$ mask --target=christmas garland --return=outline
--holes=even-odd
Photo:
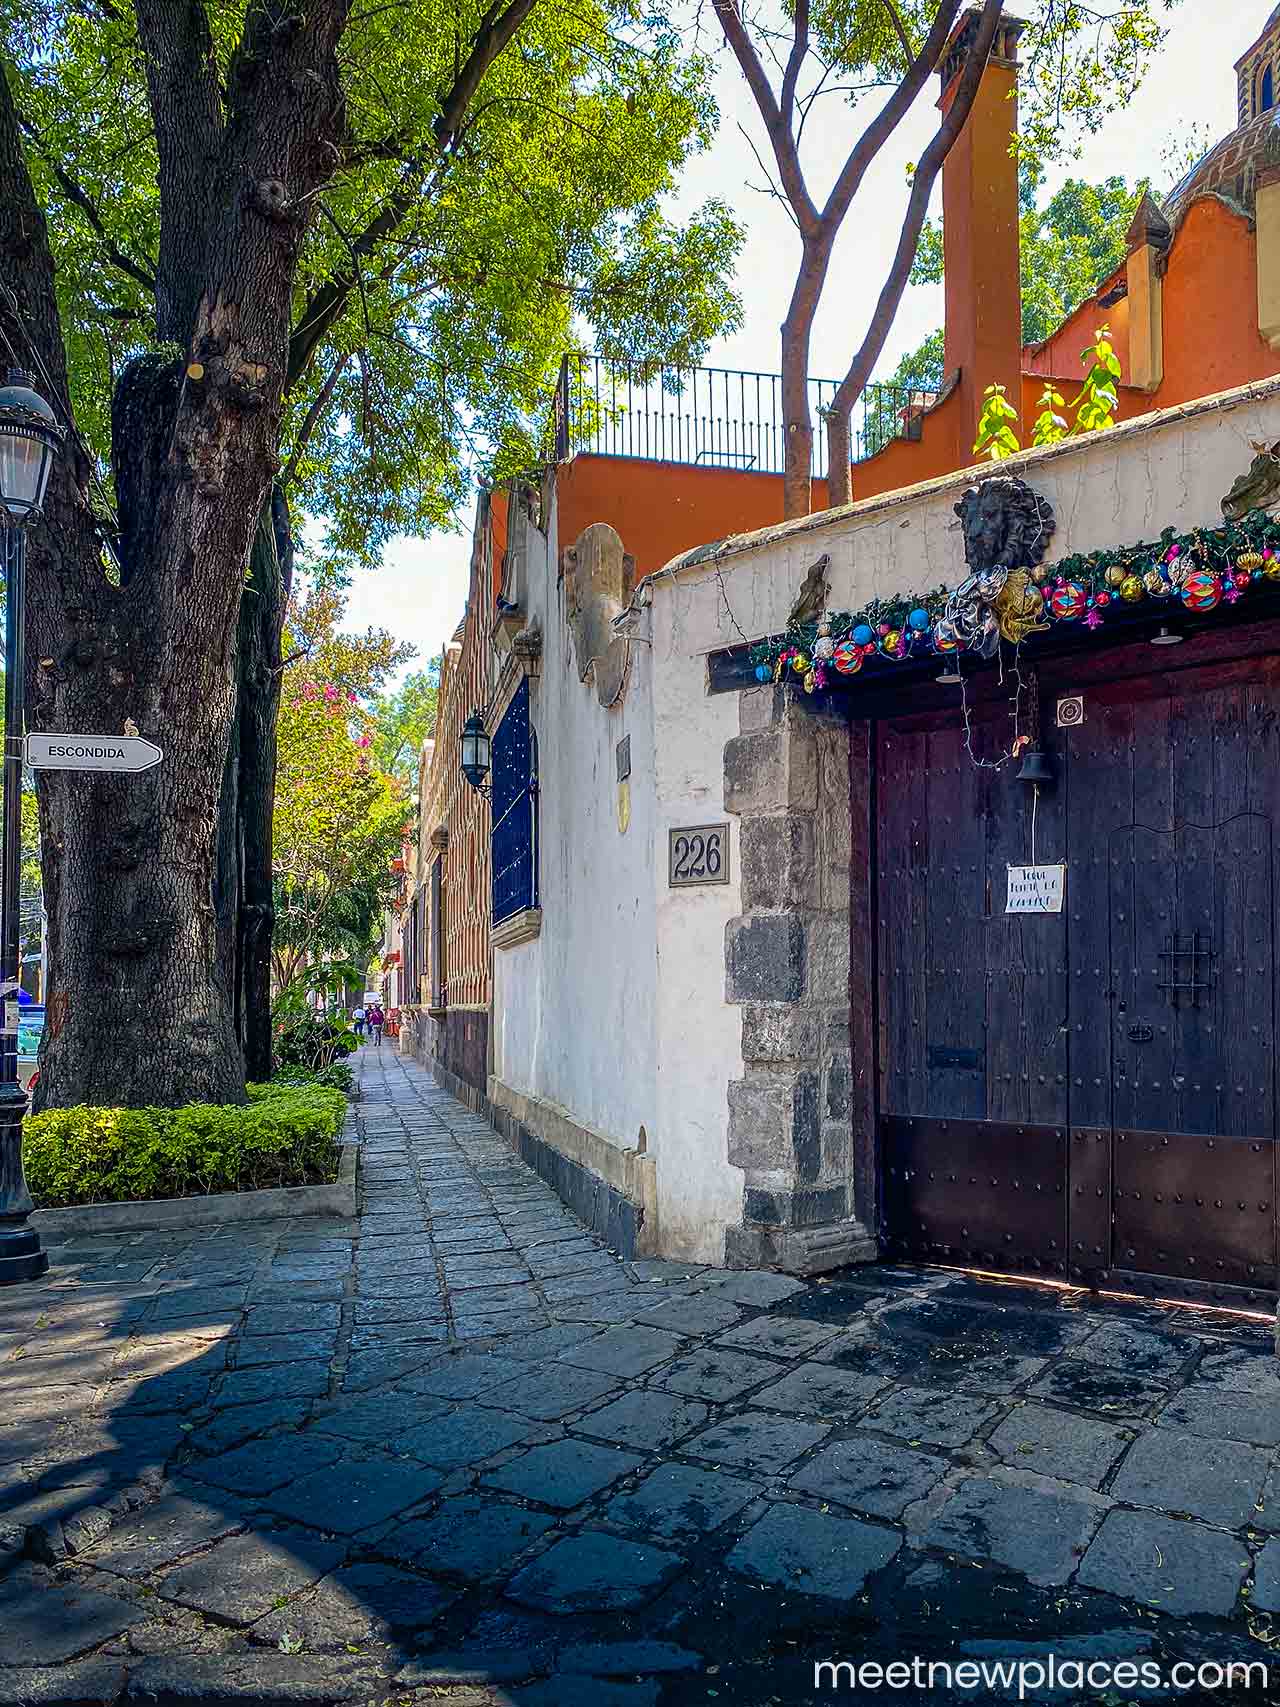
[[[1254,510],[1237,523],[1180,534],[1168,527],[1157,542],[1070,556],[1028,571],[1032,591],[1040,598],[1035,629],[1080,623],[1091,631],[1145,603],[1155,609],[1163,602],[1201,615],[1237,601],[1253,588],[1270,583],[1280,586],[1280,521],[1263,510]],[[854,676],[870,662],[892,664],[928,656],[978,650],[976,642],[948,621],[949,591],[943,587],[925,595],[877,600],[857,612],[824,612],[820,617],[790,625],[785,635],[753,645],[749,654],[758,681],[780,680],[789,671],[800,677],[807,692],[823,689],[835,676]]]

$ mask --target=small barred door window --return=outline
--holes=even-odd
[[[530,724],[528,680],[521,683],[491,740],[493,920],[495,924],[538,904],[537,861],[537,832],[538,798],[536,735]]]

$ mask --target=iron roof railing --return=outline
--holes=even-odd
[[[680,368],[611,361],[598,355],[573,353],[562,360],[553,413],[554,457],[561,462],[577,452],[741,469],[774,474],[783,472],[786,435],[779,374],[706,367]],[[856,402],[851,430],[853,462],[863,462],[895,438],[919,439],[924,414],[937,400],[937,393],[909,387],[871,383]],[[837,391],[837,381],[809,379],[809,399],[815,427],[811,474],[819,479],[827,473],[827,445],[822,415]]]

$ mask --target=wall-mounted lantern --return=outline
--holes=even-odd
[[[487,784],[491,761],[491,743],[482,718],[478,712],[473,712],[465,722],[460,736],[461,758],[461,773],[470,786],[487,798],[492,792]]]

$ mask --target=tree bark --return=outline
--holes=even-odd
[[[898,244],[867,332],[833,398],[828,411],[828,440],[831,458],[835,455],[832,433],[842,432],[845,445],[849,445],[849,424],[853,406],[865,388],[880,357],[909,280],[934,183],[971,112],[1000,20],[1003,0],[984,0],[984,9],[951,105],[916,167]],[[837,498],[832,487],[831,504],[852,501],[851,479],[848,498]]]
[[[851,503],[853,499],[850,417],[849,411],[827,410],[825,419],[828,456],[828,506],[833,508]]]
[[[272,822],[275,792],[276,726],[282,683],[281,639],[292,575],[293,549],[285,496],[276,485],[261,518],[251,554],[248,580],[241,601],[236,640],[236,706],[219,804],[216,857],[215,906],[218,923],[218,975],[230,994],[234,1024],[249,1082],[265,1082],[272,1069],[271,960],[274,919],[272,872]]]
[[[34,539],[27,715],[34,729],[120,734],[129,720],[165,751],[161,765],[132,777],[45,772],[39,786],[52,978],[36,1105],[234,1102],[244,1097],[244,1067],[215,908],[216,827],[236,698],[233,664],[246,564],[276,468],[297,260],[315,192],[331,174],[345,127],[336,51],[349,0],[311,0],[301,15],[281,21],[266,9],[251,9],[226,82],[228,115],[207,189],[203,249],[185,256],[188,281],[171,283],[168,313],[181,320],[183,299],[195,303],[181,358],[143,357],[122,374],[113,408],[113,456],[122,538],[119,586],[106,576],[84,493],[59,470],[47,524]],[[10,99],[0,94],[0,264],[8,284],[18,256],[35,252],[11,316],[15,336],[39,339],[37,368],[51,376],[63,419],[70,419],[46,236],[21,154]],[[185,119],[149,76],[162,162],[182,155],[181,142],[161,134]],[[182,217],[172,204],[191,188],[181,174],[161,170],[162,221]],[[262,843],[262,787],[257,783],[251,836]],[[245,719],[245,736],[262,762],[261,729]],[[170,17],[188,7],[156,0],[155,12]],[[245,958],[260,966],[257,941],[246,941]]]
[[[277,486],[255,542],[249,585],[242,604],[239,638],[239,837],[241,888],[237,933],[237,985],[241,1036],[248,1079],[261,1082],[270,1076],[272,1064],[271,997],[271,953],[274,922],[272,848],[278,715],[282,686],[282,633],[292,578],[293,549],[286,498]]]

